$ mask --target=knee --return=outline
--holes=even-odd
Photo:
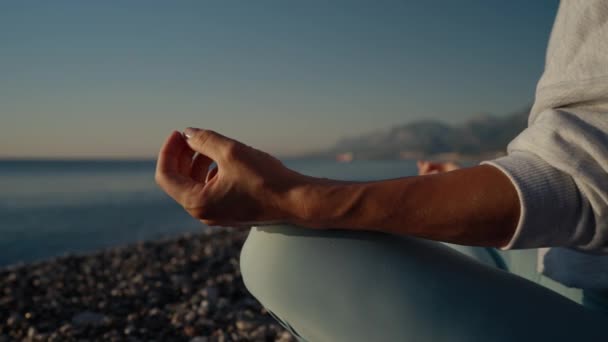
[[[260,274],[262,270],[259,266],[265,262],[263,249],[258,247],[257,228],[253,227],[250,231],[249,234],[242,247],[240,255],[240,270],[242,277],[244,283],[249,292],[255,295],[254,293],[256,288],[265,288],[264,280],[268,279]]]
[[[343,231],[318,231],[286,225],[252,228],[241,252],[240,264],[243,280],[250,293],[266,307],[300,334],[310,340],[376,340],[375,331],[384,331],[396,338],[390,340],[407,340],[412,336],[429,336],[433,325],[438,321],[449,322],[448,317],[442,320],[436,307],[445,307],[443,303],[463,307],[469,304],[462,293],[467,293],[470,278],[453,271],[460,268],[467,275],[467,268],[481,266],[470,262],[465,256],[437,243],[376,233]],[[361,317],[367,317],[365,324],[370,329],[361,329]]]
[[[411,330],[422,330],[419,317],[428,317],[435,312],[437,292],[430,294],[427,285],[440,283],[439,277],[447,272],[426,272],[426,264],[439,265],[443,257],[426,251],[436,245],[409,239],[404,240],[384,234],[343,231],[318,231],[285,225],[278,225],[251,229],[240,255],[240,264],[243,281],[248,290],[261,304],[300,334],[310,340],[374,340],[374,331],[391,331],[394,336],[409,336]],[[371,329],[361,329],[362,316],[369,317],[365,324]],[[448,248],[437,247],[438,251],[450,252]],[[394,338],[401,341],[406,338]],[[417,294],[412,296],[403,294]]]
[[[251,228],[250,232],[242,248],[240,256],[240,268],[243,281],[249,292],[261,302],[266,305],[265,301],[269,300],[269,296],[280,286],[281,270],[282,266],[279,262],[287,260],[286,251],[281,247],[281,242],[278,236],[272,236],[290,227],[284,226],[267,226],[262,229],[257,227]]]
[[[293,298],[290,294],[297,293],[302,295],[303,288],[308,288],[303,284],[308,284],[326,276],[327,271],[323,265],[330,263],[341,263],[352,264],[346,260],[340,260],[340,255],[344,256],[348,253],[333,253],[340,247],[344,248],[344,243],[338,243],[338,239],[344,235],[354,234],[336,231],[320,231],[289,225],[273,225],[252,228],[242,248],[240,256],[240,268],[244,283],[249,292],[268,308],[274,305],[282,306]]]
[[[240,268],[244,284],[250,293],[267,309],[284,318],[297,319],[303,312],[302,308],[307,301],[314,300],[323,295],[321,289],[327,287],[328,269],[322,265],[337,261],[337,255],[332,256],[331,248],[336,244],[326,239],[339,233],[325,232],[321,233],[314,230],[288,225],[272,225],[274,226],[254,227],[250,230],[249,235],[242,248],[240,256]],[[330,272],[335,274],[335,268]]]

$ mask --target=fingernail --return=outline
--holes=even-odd
[[[188,139],[192,138],[197,131],[199,131],[199,129],[191,127],[189,127],[184,130],[183,134],[186,139]]]

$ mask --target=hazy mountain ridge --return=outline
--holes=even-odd
[[[529,109],[503,116],[479,115],[455,125],[450,125],[437,120],[422,120],[395,126],[385,130],[373,132],[358,136],[341,139],[331,148],[327,152],[327,156],[335,156],[349,154],[356,159],[384,159],[431,158],[435,157],[451,159],[466,158],[503,154],[508,143],[526,127]]]

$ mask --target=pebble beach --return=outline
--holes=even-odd
[[[85,255],[69,255],[31,264],[11,266],[0,270],[0,341],[189,341],[193,342],[216,341],[295,341],[289,333],[282,328],[248,292],[244,286],[239,269],[239,253],[248,231],[226,228],[218,228],[202,233],[108,249]]]

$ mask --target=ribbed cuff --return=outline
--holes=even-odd
[[[493,166],[502,171],[511,181],[515,187],[520,201],[520,218],[514,234],[508,244],[500,248],[504,250],[510,249],[533,248],[553,246],[566,246],[572,243],[574,229],[577,225],[577,221],[580,199],[576,185],[570,176],[560,171],[533,154],[525,152],[515,152],[507,156],[491,161],[485,161],[481,163]]]

